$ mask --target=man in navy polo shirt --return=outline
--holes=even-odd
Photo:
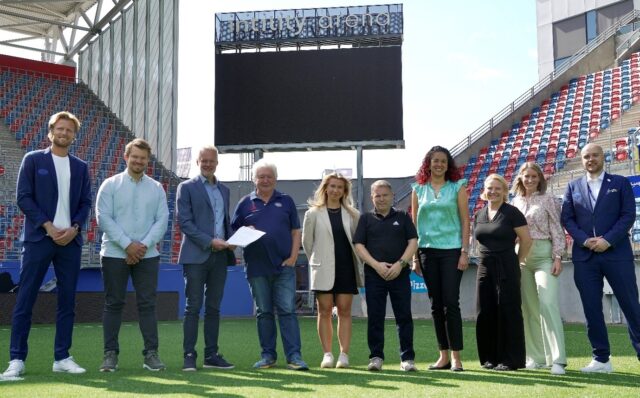
[[[287,362],[287,368],[294,370],[307,370],[309,366],[302,360],[301,351],[300,331],[297,318],[295,301],[296,279],[295,266],[301,242],[301,227],[295,204],[291,197],[276,190],[277,168],[263,159],[255,163],[252,170],[256,190],[240,200],[234,212],[231,223],[234,231],[245,225],[266,233],[260,239],[244,248],[244,257],[247,268],[247,276],[256,307],[258,335],[262,351],[260,360],[254,364],[255,368],[269,368],[275,366],[277,357],[276,350],[277,333],[274,310],[277,310],[280,331]]]
[[[371,195],[374,206],[374,210],[361,216],[353,239],[357,253],[365,263],[365,283],[368,318],[368,343],[370,351],[368,371],[381,371],[384,358],[384,329],[387,295],[390,296],[400,341],[401,371],[416,371],[413,343],[413,325],[411,307],[410,262],[417,248],[417,232],[410,217],[406,212],[395,210],[392,206],[394,195],[390,184],[384,180],[378,180],[371,185]]]

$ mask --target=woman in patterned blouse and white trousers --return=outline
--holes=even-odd
[[[534,243],[525,262],[521,264],[521,281],[522,309],[524,320],[527,362],[525,366],[529,369],[551,367],[551,374],[565,374],[566,358],[563,327],[558,304],[558,277],[562,270],[561,256],[565,248],[565,235],[560,223],[560,208],[554,197],[546,192],[546,182],[541,168],[536,163],[526,162],[520,168],[511,191],[516,195],[512,202],[526,217]]]

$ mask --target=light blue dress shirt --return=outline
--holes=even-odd
[[[103,232],[100,255],[105,257],[124,258],[128,257],[125,250],[132,242],[136,241],[143,244],[148,248],[144,258],[150,258],[159,256],[159,252],[156,246],[162,239],[167,229],[169,213],[165,190],[160,183],[145,175],[137,182],[125,171],[105,180],[100,187],[97,195],[96,206],[96,217],[100,228]]]
[[[214,211],[214,228],[215,238],[221,239],[225,240],[224,225],[224,206],[223,197],[217,183],[211,184],[204,176],[200,175],[200,178],[204,185],[208,195],[210,203]]]

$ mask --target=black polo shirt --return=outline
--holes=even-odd
[[[353,239],[354,244],[358,243],[363,244],[374,259],[383,262],[394,263],[400,259],[407,247],[409,239],[417,239],[417,234],[416,229],[409,215],[403,211],[398,211],[391,207],[389,214],[385,217],[374,212],[366,213],[361,216]]]

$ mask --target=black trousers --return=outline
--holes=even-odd
[[[396,279],[387,281],[380,277],[370,266],[365,266],[365,282],[368,323],[368,344],[370,351],[369,358],[378,357],[385,359],[384,352],[384,332],[387,296],[389,296],[396,321],[396,325],[400,346],[400,356],[402,361],[414,360],[415,356],[413,345],[413,333],[414,329],[411,310],[411,296],[410,269],[403,269]]]
[[[158,347],[158,334],[156,312],[156,297],[159,263],[159,257],[145,258],[135,265],[127,265],[124,258],[101,257],[102,272],[105,291],[105,304],[103,316],[104,351],[114,351],[119,352],[119,343],[118,339],[122,318],[122,313],[126,300],[127,285],[130,276],[135,289],[139,322],[139,326],[144,342],[143,354],[150,350],[157,351]]]
[[[419,251],[421,267],[431,302],[431,312],[437,338],[439,350],[448,350],[459,351],[463,349],[462,321],[459,300],[460,285],[463,272],[457,268],[459,259],[461,253],[460,249],[427,249],[421,248]]]
[[[476,329],[476,335],[479,359],[481,364],[488,362],[494,365],[503,364],[515,369],[525,367],[525,349],[524,328],[521,307],[520,278],[520,270],[517,257],[514,252],[504,251],[499,253],[484,254],[478,267],[477,280],[477,305],[478,311]]]

